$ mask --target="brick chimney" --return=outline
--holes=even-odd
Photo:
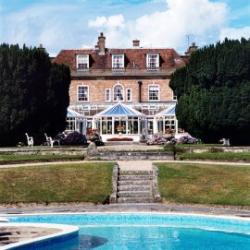
[[[198,47],[194,42],[193,42],[191,46],[189,46],[188,50],[185,52],[186,56],[191,56],[192,53],[196,51],[197,51]]]
[[[101,32],[99,37],[98,38],[97,46],[96,46],[99,50],[99,55],[105,55],[105,48],[106,50],[105,46],[105,42],[106,38],[103,34],[103,32]]]
[[[38,47],[38,49],[45,52],[46,50],[43,45],[43,44],[40,43]]]
[[[139,48],[140,46],[140,40],[136,39],[132,41],[134,49],[135,48]]]

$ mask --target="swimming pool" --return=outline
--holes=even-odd
[[[162,249],[167,250],[193,250],[191,249],[208,250],[220,249],[227,250],[250,250],[250,219],[244,219],[233,217],[225,217],[200,215],[150,213],[86,213],[82,214],[50,214],[10,216],[9,219],[13,222],[22,222],[64,224],[75,225],[80,227],[79,237],[58,242],[52,246],[38,246],[42,250],[74,250],[97,249],[103,250],[116,249],[121,250],[125,249],[140,250],[158,250]],[[25,249],[38,249],[36,248],[22,248]]]

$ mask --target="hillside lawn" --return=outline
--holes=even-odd
[[[235,161],[250,162],[250,152],[204,152],[200,153],[184,153],[179,155],[179,159],[182,160],[206,160],[225,161]]]
[[[104,203],[112,191],[112,172],[114,163],[110,162],[102,163],[94,163],[72,164],[68,164],[52,166],[43,166],[25,167],[1,169],[0,174],[0,203],[16,203],[20,202],[29,203],[33,202],[37,203],[64,202],[83,202]]]
[[[180,164],[158,163],[159,171],[159,176],[158,180],[160,193],[164,201],[180,203],[213,204],[227,205],[250,206],[250,167],[240,166],[235,167],[233,166],[227,166],[196,164]]]
[[[51,154],[43,154],[45,155],[37,154],[0,154],[0,165],[7,164],[30,163],[28,162],[50,162],[57,161],[84,160],[84,155],[80,155],[58,154],[57,155]]]

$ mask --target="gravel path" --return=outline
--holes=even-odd
[[[131,165],[135,166],[139,169],[143,170],[144,166],[147,169],[151,167],[149,166],[153,164],[151,163],[172,163],[191,164],[206,164],[215,165],[236,166],[245,166],[249,167],[250,163],[236,162],[232,162],[212,161],[189,161],[185,160],[185,161],[164,160],[160,161],[161,160],[157,160],[153,161],[119,161],[120,166],[122,166],[130,168]],[[108,162],[106,161],[88,161],[82,160],[84,161],[65,161],[51,162],[31,163],[11,164],[6,164],[0,165],[0,169],[3,168],[7,168],[33,166],[47,166],[54,165],[75,164],[82,164],[86,163],[103,162]]]
[[[0,205],[0,214],[19,214],[26,213],[30,214],[35,213],[67,213],[71,212],[75,213],[88,212],[166,212],[189,213],[205,214],[228,215],[232,215],[244,217],[250,217],[250,207],[230,206],[211,205],[185,204],[166,203],[136,204],[120,204],[98,205],[93,204],[89,203],[53,203],[48,205],[31,203],[30,204],[6,205]]]

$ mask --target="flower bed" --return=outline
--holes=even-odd
[[[113,137],[115,138],[110,138],[106,140],[109,141],[133,141],[133,138],[121,137],[122,138],[117,137]]]

